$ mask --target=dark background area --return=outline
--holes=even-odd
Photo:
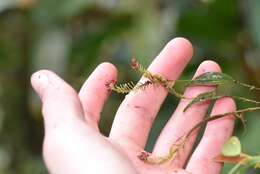
[[[119,71],[119,81],[136,81],[138,77],[129,66],[130,58],[137,57],[146,67],[169,40],[180,35],[187,38],[194,44],[194,56],[181,78],[190,78],[200,63],[204,60],[211,59],[217,61],[222,67],[224,72],[229,74],[238,80],[251,84],[260,86],[260,0],[254,0],[243,1],[227,0],[126,0],[122,1],[118,0],[0,0],[0,174],[43,174],[47,173],[42,160],[41,150],[43,135],[43,125],[40,110],[41,106],[38,98],[33,92],[30,86],[30,74],[39,69],[46,68],[54,71],[71,84],[78,90],[80,86],[96,66],[103,61],[109,61],[116,65]],[[241,138],[244,151],[253,154],[258,154],[260,147],[259,133],[260,129],[260,112],[246,114],[248,128],[244,135],[240,122],[237,123],[235,134]],[[174,96],[169,96],[163,106],[152,130],[148,144],[146,149],[151,150],[154,142],[163,125],[167,121],[178,101]],[[102,115],[100,127],[104,135],[108,134],[117,108],[124,97],[114,93],[106,105]],[[248,97],[259,100],[259,93],[250,93],[242,88],[235,91],[241,96]],[[247,107],[244,103],[237,102],[240,108]]]

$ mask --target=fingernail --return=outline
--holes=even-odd
[[[46,74],[40,71],[35,73],[34,73],[31,78],[31,82],[34,89],[41,98],[42,98],[44,91],[48,85],[49,84],[49,80]]]

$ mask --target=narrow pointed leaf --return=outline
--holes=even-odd
[[[196,97],[192,99],[192,100],[185,108],[183,112],[184,112],[193,105],[200,102],[211,100],[217,98],[215,97],[219,98],[221,96],[216,96],[216,91],[214,91],[216,90],[200,94]]]

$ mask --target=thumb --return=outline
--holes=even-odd
[[[31,81],[33,87],[40,97],[43,104],[43,113],[45,125],[45,131],[47,135],[44,139],[43,154],[47,167],[50,173],[61,174],[105,173],[136,173],[131,164],[126,157],[102,136],[89,126],[88,126],[84,120],[83,110],[76,91],[54,73],[46,70],[42,70],[32,74]]]
[[[46,132],[51,129],[55,129],[61,126],[73,126],[71,127],[77,126],[80,122],[84,122],[83,110],[77,94],[75,90],[53,72],[46,70],[40,70],[32,75],[31,80],[32,85],[37,94],[39,95],[43,104],[42,111],[44,119],[45,127]]]

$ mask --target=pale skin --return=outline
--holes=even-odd
[[[214,162],[213,158],[220,154],[222,144],[232,135],[234,123],[233,117],[226,117],[222,119],[215,120],[207,124],[203,137],[193,153],[190,154],[198,132],[194,132],[184,147],[173,161],[164,165],[154,165],[148,164],[140,160],[137,156],[144,149],[150,129],[157,114],[168,92],[163,87],[157,86],[152,86],[140,91],[132,92],[127,95],[117,111],[109,137],[105,137],[99,132],[98,124],[103,106],[110,94],[106,84],[117,80],[117,71],[114,65],[107,63],[101,63],[94,71],[86,81],[78,93],[69,85],[54,73],[47,70],[42,70],[33,74],[31,79],[33,87],[40,97],[43,103],[42,112],[44,117],[45,135],[43,149],[43,154],[46,165],[50,173],[55,174],[191,174],[219,174],[222,168],[222,164]],[[201,121],[205,115],[209,104],[206,102],[194,105],[183,114],[183,110],[189,101],[187,100],[181,100],[177,108],[173,113],[170,119],[162,131],[156,143],[152,154],[156,156],[162,156],[166,154],[174,142],[197,123]],[[191,43],[183,38],[175,38],[169,42],[149,66],[149,71],[155,74],[159,74],[165,78],[171,80],[175,80],[179,77],[191,58],[193,53],[193,49]],[[221,98],[215,104],[211,115],[235,111],[235,102],[229,98]],[[217,63],[210,61],[204,61],[198,68],[194,76],[211,71],[221,71]],[[189,97],[193,97],[203,92],[211,90],[213,87],[189,87],[185,92],[185,96]]]

